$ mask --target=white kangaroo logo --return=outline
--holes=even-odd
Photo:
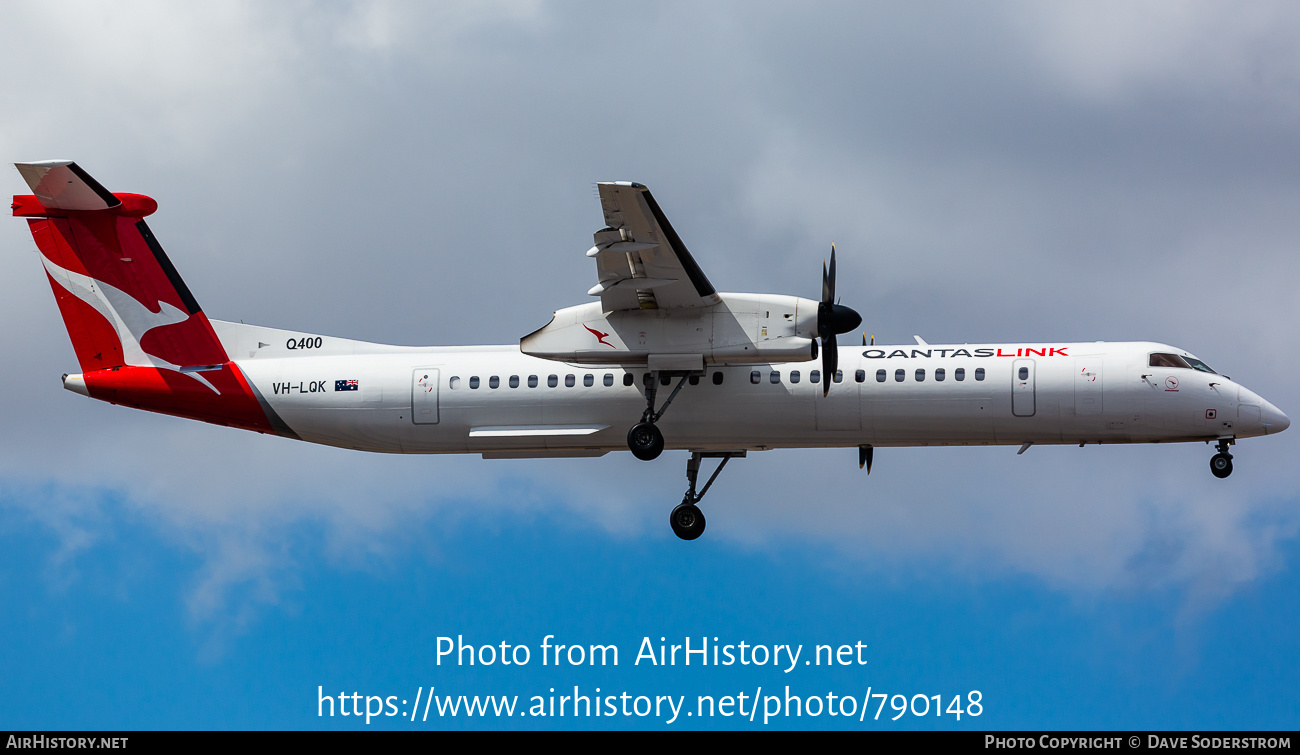
[[[140,345],[140,340],[153,329],[186,321],[191,316],[173,305],[159,301],[160,312],[153,313],[131,295],[115,287],[82,274],[66,270],[41,255],[42,262],[50,276],[69,292],[92,307],[113,325],[122,347],[124,363],[131,366],[147,366],[174,371],[192,378],[219,395],[219,391],[198,372],[185,372],[177,365],[145,352]]]

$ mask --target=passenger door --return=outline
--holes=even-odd
[[[413,371],[412,386],[412,419],[414,424],[437,424],[439,420],[439,407],[438,403],[439,385],[439,368],[419,368]]]
[[[1029,417],[1035,414],[1035,403],[1034,359],[1016,359],[1013,364],[1013,415],[1021,417]]]

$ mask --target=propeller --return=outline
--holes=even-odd
[[[838,368],[838,350],[836,336],[856,329],[862,322],[861,316],[852,308],[835,303],[835,284],[836,270],[835,247],[832,243],[832,250],[828,267],[823,263],[822,298],[818,307],[817,331],[821,342],[821,349],[823,380],[823,396],[828,395],[829,389]]]

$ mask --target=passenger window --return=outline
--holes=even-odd
[[[688,379],[689,385],[693,386],[698,385],[700,379],[698,375],[690,375]]]
[[[603,382],[604,386],[609,387],[614,385],[614,376],[610,373],[606,373],[603,378]]]
[[[865,370],[858,369],[855,373],[855,378],[856,382],[861,383],[865,382],[866,376]]]
[[[594,376],[589,373],[584,375],[583,382],[584,387],[592,387],[594,384]]]
[[[566,374],[564,381],[566,387],[574,387],[576,384],[576,376],[573,374]]]
[[[964,381],[965,377],[965,368],[955,368],[954,374],[955,380],[959,382]]]
[[[838,384],[843,381],[843,370],[836,370],[834,377],[834,382]]]
[[[1028,380],[1029,375],[1029,371],[1028,367],[1019,367],[1019,380],[1024,381]]]
[[[661,374],[659,380],[661,386],[667,386],[671,384],[672,380],[670,376],[665,374]]]
[[[793,370],[790,374],[790,381],[792,384],[796,384],[800,382],[801,377],[801,373],[797,370]]]
[[[500,381],[499,377],[494,375],[490,377],[489,381],[489,385],[490,389],[497,389],[500,385]]]
[[[624,373],[623,380],[623,385],[626,387],[631,387],[634,383],[635,380],[633,375],[630,373]]]
[[[900,383],[905,381],[905,369],[898,368],[895,372],[895,381]]]
[[[761,372],[756,370],[752,371],[750,376],[752,384],[761,384]]]
[[[512,388],[518,388],[520,384],[519,376],[515,375],[511,375],[509,379],[509,386]]]
[[[772,384],[779,384],[781,381],[781,375],[779,371],[772,371],[769,376],[769,379]]]
[[[876,381],[882,383],[886,381],[887,374],[885,369],[878,369],[876,373]]]
[[[449,381],[449,385],[450,389],[454,390],[458,388],[460,384],[461,380],[459,376],[452,376]]]
[[[478,376],[472,376],[469,380],[469,384],[471,389],[478,389],[480,384],[480,380]]]
[[[918,382],[925,382],[926,370],[922,368],[915,369],[915,380]]]
[[[946,373],[945,368],[936,368],[934,378],[936,382],[943,382],[946,377]]]
[[[558,376],[553,374],[549,375],[547,381],[548,387],[554,388],[558,386]]]
[[[821,375],[819,370],[811,370],[809,377],[809,382],[813,384],[819,384]]]
[[[712,377],[712,381],[714,385],[723,385],[724,376],[723,372],[719,371],[714,372]]]
[[[985,369],[981,367],[976,369],[974,377],[976,381],[983,381],[985,378]]]
[[[528,378],[528,384],[527,382],[529,388],[536,388],[538,385],[538,375],[530,375]]]

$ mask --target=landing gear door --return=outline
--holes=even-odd
[[[435,368],[419,368],[413,371],[412,388],[412,419],[414,424],[437,424],[439,420],[439,406],[438,402],[439,384],[439,370]]]
[[[1034,360],[1028,359],[1016,359],[1013,364],[1013,415],[1023,417],[1033,416],[1035,412],[1035,397]]]

